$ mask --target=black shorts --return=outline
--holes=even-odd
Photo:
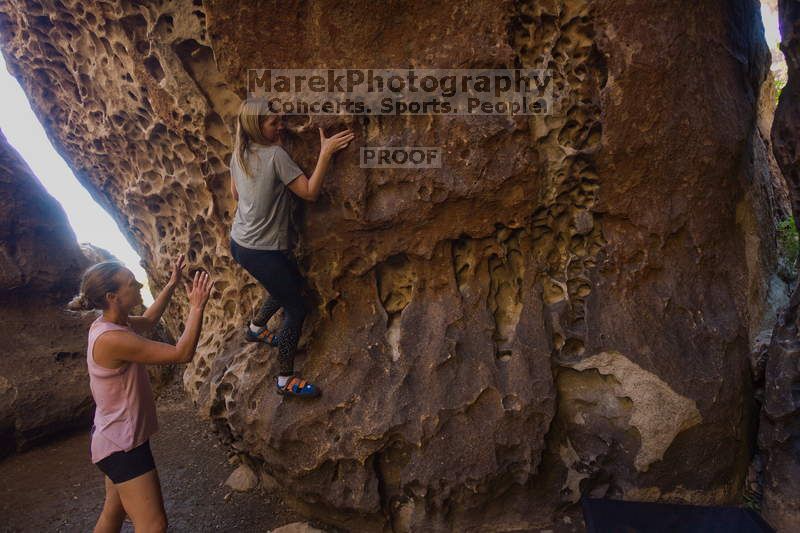
[[[117,484],[130,480],[155,469],[155,465],[148,440],[144,443],[128,452],[120,451],[114,453],[96,463],[99,469],[110,478],[113,483]]]

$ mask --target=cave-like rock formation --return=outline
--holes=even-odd
[[[0,132],[0,211],[0,289],[4,297],[31,292],[52,296],[52,300],[70,297],[77,293],[82,272],[87,263],[63,210],[56,200],[50,196],[19,155],[8,143],[4,135]]]
[[[3,340],[0,350],[0,457],[16,450],[21,451],[73,430],[89,430],[94,407],[85,362],[87,334],[90,323],[97,317],[96,313],[70,312],[65,305],[79,290],[81,274],[91,264],[116,258],[105,250],[86,243],[79,245],[61,206],[45,189],[16,151],[8,143],[0,131],[0,336]],[[172,378],[174,366],[149,367],[156,395]],[[150,337],[169,342],[173,339],[160,323]]]
[[[782,531],[796,531],[800,529],[800,330],[800,290],[796,287],[789,304],[777,322],[767,354],[764,401],[759,430],[759,445],[764,456],[764,491],[763,513],[772,525]],[[800,217],[800,3],[782,0],[779,4],[780,26],[782,38],[781,48],[787,60],[788,81],[781,94],[772,129],[773,150],[789,188],[795,223]]]
[[[755,1],[637,3],[617,1],[416,2],[378,6],[365,1],[298,3],[182,0],[166,3],[0,0],[0,38],[9,66],[24,86],[48,131],[83,183],[135,240],[156,288],[166,281],[170,257],[187,249],[192,266],[209,269],[217,279],[198,356],[184,374],[185,385],[228,441],[254,458],[266,479],[309,514],[359,531],[516,530],[548,525],[555,510],[585,494],[657,501],[728,503],[737,502],[751,453],[755,418],[747,356],[751,340],[770,323],[776,302],[774,220],[778,211],[764,143],[757,126],[758,95],[768,59]],[[297,364],[326,394],[310,403],[283,401],[271,391],[275,354],[242,343],[241,328],[262,295],[256,283],[232,262],[226,242],[234,204],[228,192],[230,128],[250,67],[401,67],[409,64],[442,68],[527,67],[552,69],[561,102],[555,115],[529,118],[432,116],[326,118],[321,124],[353,126],[358,144],[441,146],[444,168],[418,171],[360,169],[355,148],[338,155],[319,202],[298,212],[299,249],[314,309],[306,324]],[[318,134],[298,121],[289,151],[308,172],[314,163]],[[178,305],[167,319],[173,334],[181,327]]]
[[[61,432],[79,427],[88,428],[93,407],[85,367],[86,333],[90,319],[65,311],[65,304],[78,290],[82,269],[89,264],[83,255],[61,206],[48,194],[0,131],[0,337],[2,341],[0,351],[0,456],[18,449],[24,449]]]

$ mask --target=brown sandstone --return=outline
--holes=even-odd
[[[764,399],[758,436],[759,446],[764,456],[764,495],[763,510],[765,518],[780,531],[796,531],[800,526],[800,416],[798,396],[800,345],[798,341],[800,318],[800,291],[796,285],[790,302],[781,314],[772,334],[766,361]],[[778,3],[782,38],[781,48],[786,56],[788,67],[788,82],[782,92],[772,127],[772,139],[775,156],[785,177],[791,198],[794,220],[798,222],[800,213],[800,115],[800,72],[798,64],[800,57],[800,6],[795,2],[782,1]]]
[[[25,163],[0,132],[0,336],[3,340],[0,352],[0,457],[16,450],[21,451],[73,430],[89,431],[94,407],[89,386],[85,360],[87,332],[90,324],[97,316],[95,312],[71,312],[65,306],[78,292],[82,271],[93,263],[116,259],[106,251],[88,244],[79,245],[62,208],[47,192]],[[173,366],[150,368],[155,391],[159,391],[171,379]],[[171,341],[169,334],[160,324],[151,335],[154,339]]]
[[[377,7],[370,1],[283,4],[242,0],[156,3],[0,0],[0,34],[4,53],[57,146],[87,188],[126,227],[158,289],[174,255],[186,249],[193,267],[212,271],[216,280],[198,356],[183,376],[186,387],[226,440],[249,456],[307,514],[356,530],[516,530],[548,525],[555,511],[584,495],[718,504],[738,502],[751,453],[755,419],[748,359],[749,345],[771,320],[784,294],[776,273],[774,221],[782,210],[756,113],[768,55],[759,26],[757,3],[749,1],[653,4],[616,1],[478,2],[415,2]],[[374,171],[359,168],[355,148],[338,155],[318,203],[297,211],[298,251],[314,310],[305,327],[297,366],[326,393],[311,403],[283,401],[270,389],[276,354],[243,343],[240,330],[263,293],[228,255],[228,232],[234,205],[227,188],[232,123],[249,67],[402,67],[410,63],[426,67],[518,66],[552,68],[561,99],[555,115],[519,120],[446,116],[297,119],[288,151],[310,173],[317,148],[316,124],[356,130],[358,144],[440,146],[445,154],[443,169]],[[169,311],[168,328],[177,334],[186,303]]]
[[[89,263],[82,254],[62,208],[48,193],[0,132],[0,318],[0,336],[3,346],[0,350],[0,456],[32,446],[48,438],[78,427],[89,428],[92,406],[85,369],[86,332],[90,319],[65,310],[66,302],[77,292],[81,271]]]

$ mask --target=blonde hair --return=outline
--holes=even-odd
[[[119,288],[119,282],[115,279],[117,274],[126,268],[122,263],[114,261],[107,261],[96,264],[87,269],[83,276],[80,292],[68,305],[68,309],[78,310],[107,309],[108,303],[105,297],[108,292],[116,292]]]
[[[239,108],[233,157],[242,169],[246,177],[250,177],[250,170],[245,153],[251,142],[264,145],[272,144],[264,136],[261,130],[261,126],[266,119],[275,114],[270,108],[270,106],[266,98],[245,99]]]

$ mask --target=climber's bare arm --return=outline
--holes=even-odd
[[[129,316],[129,322],[134,331],[141,334],[147,333],[155,327],[163,314],[182,276],[182,271],[185,265],[185,257],[182,253],[174,262],[170,278],[165,286],[156,298],[153,304],[149,306],[142,316]]]
[[[354,138],[354,133],[350,130],[345,130],[330,137],[325,137],[323,130],[319,128],[321,148],[320,146],[320,154],[316,166],[311,178],[307,178],[305,174],[301,174],[289,183],[288,187],[297,196],[307,201],[315,202],[319,195],[324,175],[328,168],[332,155],[336,152],[346,147]]]
[[[194,276],[191,290],[188,290],[190,308],[183,334],[175,345],[152,341],[128,331],[109,331],[101,335],[95,342],[93,356],[96,363],[107,368],[118,368],[127,362],[134,362],[152,364],[185,363],[191,361],[195,353],[201,330],[203,314],[210,292],[212,283],[207,273],[198,272]]]

